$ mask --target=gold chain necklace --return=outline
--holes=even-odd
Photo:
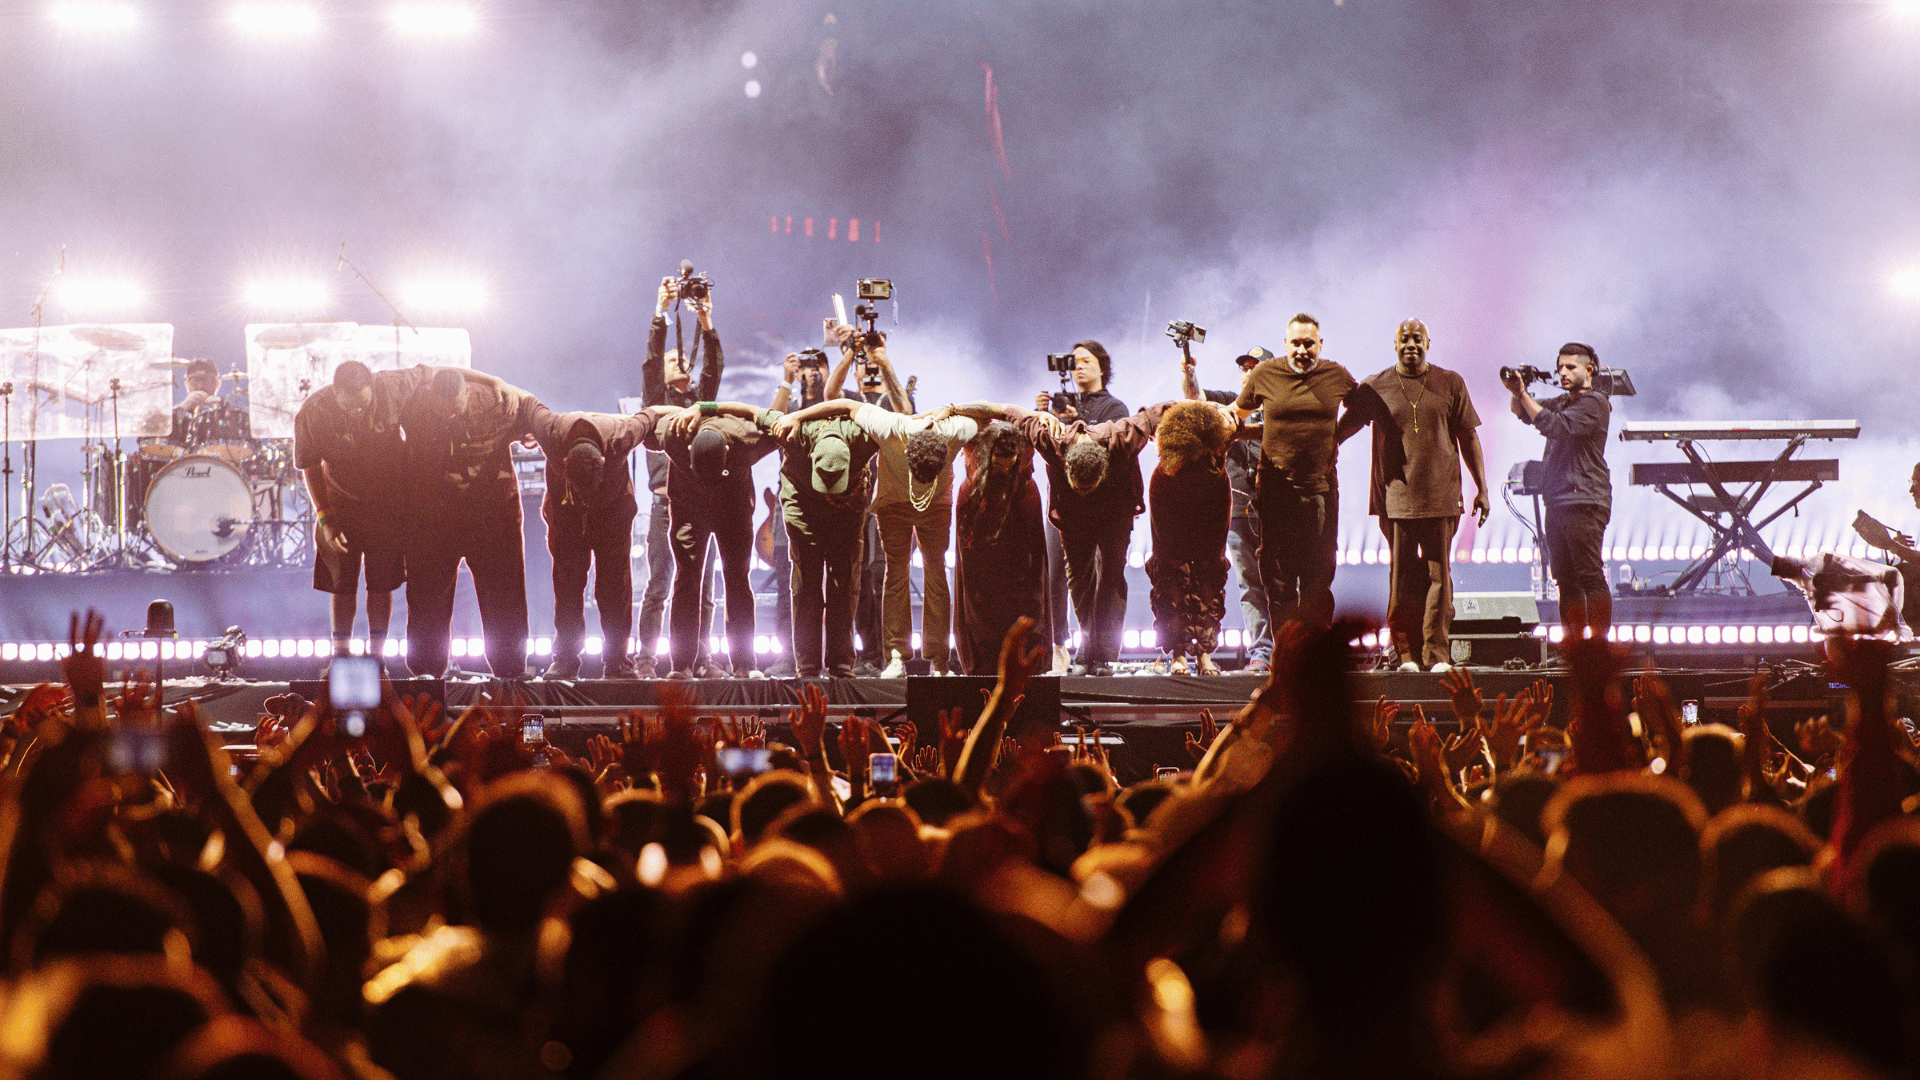
[[[1427,371],[1423,370],[1419,375],[1409,376],[1396,367],[1395,372],[1399,376],[1403,397],[1407,401],[1412,412],[1413,422],[1412,430],[1415,435],[1419,434],[1418,415],[1418,407],[1424,400],[1428,393],[1423,381]],[[1417,381],[1421,387],[1422,392],[1419,398],[1412,397],[1407,390],[1407,384],[1410,379]]]

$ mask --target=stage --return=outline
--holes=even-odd
[[[548,739],[571,754],[583,753],[589,736],[616,733],[621,713],[655,708],[664,692],[681,693],[696,714],[708,717],[754,717],[776,731],[785,727],[805,685],[818,685],[827,694],[829,719],[855,715],[886,722],[912,721],[922,746],[937,744],[935,710],[958,706],[971,723],[993,678],[924,676],[895,679],[628,681],[584,680],[505,683],[484,679],[405,679],[395,683],[401,694],[426,694],[452,712],[489,703],[518,714],[543,716]],[[1038,677],[1029,684],[1027,705],[1013,723],[1015,737],[1044,742],[1055,730],[1072,739],[1076,727],[1098,728],[1123,783],[1150,777],[1155,766],[1191,766],[1184,737],[1200,732],[1199,712],[1206,708],[1223,725],[1264,681],[1262,675],[1178,676],[1146,674],[1108,677]],[[317,697],[317,681],[215,681],[197,677],[168,682],[167,701],[194,700],[208,726],[231,747],[251,748],[253,728],[268,698],[291,690]],[[1777,737],[1791,745],[1795,722],[1822,714],[1841,715],[1840,692],[1821,669],[1795,660],[1772,665],[1769,723]],[[1366,710],[1381,696],[1402,705],[1397,727],[1409,725],[1415,704],[1445,730],[1453,725],[1451,704],[1437,674],[1363,671],[1355,676],[1355,709]],[[1745,699],[1753,668],[1657,669],[1677,701],[1698,701],[1701,722],[1737,723],[1735,711]],[[1486,669],[1472,671],[1487,705],[1544,680],[1556,689],[1551,724],[1564,727],[1570,694],[1564,669],[1517,671]],[[1903,698],[1920,693],[1920,669],[1896,669],[1895,684]],[[10,713],[28,686],[11,685],[0,696],[0,714]]]

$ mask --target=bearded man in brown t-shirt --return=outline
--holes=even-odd
[[[1256,410],[1262,411],[1262,459],[1257,482],[1256,508],[1261,527],[1260,566],[1268,598],[1270,622],[1276,627],[1294,619],[1316,629],[1330,625],[1334,607],[1332,592],[1338,529],[1337,446],[1335,433],[1338,409],[1357,384],[1345,367],[1319,358],[1323,343],[1317,318],[1302,312],[1288,322],[1286,357],[1265,354],[1245,382],[1234,408],[1242,422]]]
[[[1482,452],[1475,430],[1480,422],[1462,376],[1427,362],[1430,337],[1422,321],[1410,318],[1398,326],[1395,339],[1396,364],[1364,381],[1347,399],[1347,408],[1337,427],[1337,439],[1342,442],[1365,426],[1373,426],[1369,513],[1377,517],[1391,548],[1391,582],[1387,621],[1396,659],[1402,671],[1451,671],[1450,625],[1452,612],[1450,556],[1462,508],[1461,463],[1463,457],[1477,489],[1472,511],[1483,525],[1490,511]]]

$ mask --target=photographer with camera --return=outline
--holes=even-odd
[[[1035,412],[1056,416],[1068,425],[1078,421],[1091,425],[1124,419],[1131,413],[1126,404],[1109,393],[1106,388],[1112,377],[1112,362],[1103,344],[1090,339],[1076,343],[1067,354],[1048,354],[1049,371],[1062,376],[1075,389],[1051,394],[1043,392],[1036,395]],[[1046,530],[1049,601],[1054,655],[1052,669],[1057,674],[1069,666],[1067,643],[1071,637],[1069,630],[1069,594],[1065,559],[1058,529],[1052,526]]]
[[[669,406],[681,408],[716,399],[724,366],[723,350],[712,322],[711,281],[691,273],[691,264],[683,264],[681,276],[662,278],[650,330],[643,370],[642,407]],[[654,448],[644,451],[651,497],[646,544],[649,577],[641,601],[637,627],[637,678],[655,678],[657,673],[655,652],[673,583],[676,563],[670,540],[670,514],[667,487],[671,469],[667,456]],[[698,336],[693,352],[696,357],[704,356],[697,382],[693,377],[694,362],[678,349],[665,349],[670,310],[678,301],[695,312]],[[713,622],[711,580],[702,582],[697,656],[692,671],[710,667],[706,644]]]
[[[1501,369],[1502,382],[1510,392],[1513,415],[1538,429],[1546,439],[1543,468],[1545,514],[1543,539],[1551,572],[1560,591],[1560,618],[1569,641],[1585,635],[1604,639],[1611,623],[1611,591],[1602,555],[1602,538],[1611,513],[1611,481],[1604,454],[1611,409],[1608,397],[1594,386],[1599,367],[1596,351],[1585,343],[1569,342],[1561,347],[1555,364],[1559,382],[1566,393],[1541,403],[1528,393],[1527,382],[1538,374],[1530,370]]]

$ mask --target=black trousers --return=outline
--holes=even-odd
[[[1127,608],[1126,556],[1134,521],[1129,517],[1100,526],[1078,527],[1058,531],[1066,569],[1067,587],[1083,639],[1075,661],[1086,666],[1110,663],[1118,657],[1123,624]]]
[[[1585,594],[1610,594],[1610,584],[1602,555],[1602,541],[1605,528],[1610,519],[1610,507],[1587,504],[1555,506],[1550,504],[1545,509],[1543,528],[1549,568],[1562,594],[1575,591]]]
[[[1261,535],[1259,554],[1261,573],[1269,604],[1269,620],[1276,637],[1280,626],[1295,619],[1315,629],[1330,626],[1334,609],[1331,586],[1335,573],[1339,507],[1337,485],[1322,492],[1304,492],[1275,473],[1262,469],[1256,499]]]
[[[672,501],[671,546],[676,560],[669,633],[673,670],[691,673],[704,644],[701,631],[702,586],[707,576],[707,557],[710,540],[718,545],[725,591],[726,632],[735,675],[742,676],[753,667],[755,619],[755,602],[749,578],[753,533],[751,498],[736,507],[712,506],[707,492]]]
[[[881,668],[887,661],[884,650],[884,593],[885,559],[877,528],[877,520],[870,514],[865,523],[855,622],[860,642],[857,654],[862,661]]]
[[[1427,668],[1443,662],[1451,664],[1450,631],[1453,591],[1450,573],[1450,557],[1459,517],[1385,519],[1391,554],[1391,579],[1387,621],[1397,663],[1415,662]]]
[[[671,514],[666,495],[655,495],[651,502],[645,549],[648,571],[647,583],[641,600],[636,637],[636,653],[642,657],[656,657],[660,637],[672,591],[676,564],[671,541]],[[713,606],[710,574],[702,579],[700,644],[696,663],[707,658],[706,638],[713,626]]]
[[[415,530],[408,549],[407,616],[408,666],[415,674],[437,677],[446,669],[450,654],[452,618],[459,565],[464,561],[471,573],[483,627],[487,662],[496,678],[519,678],[526,674],[526,641],[529,631],[521,508],[517,498],[483,507],[450,507],[439,505],[424,509],[421,520],[431,523]]]
[[[804,529],[787,524],[791,578],[794,663],[800,677],[813,677],[823,672],[847,675],[855,661],[853,623],[863,567],[866,514],[856,521],[835,527],[835,523],[814,523]]]
[[[603,634],[602,655],[608,662],[628,655],[632,625],[632,597],[631,538],[637,507],[630,498],[625,504],[598,508],[543,505],[542,511],[547,527],[547,545],[551,555],[555,611],[555,657],[577,658],[583,648],[585,627],[583,595],[591,564],[594,571],[594,595]]]

